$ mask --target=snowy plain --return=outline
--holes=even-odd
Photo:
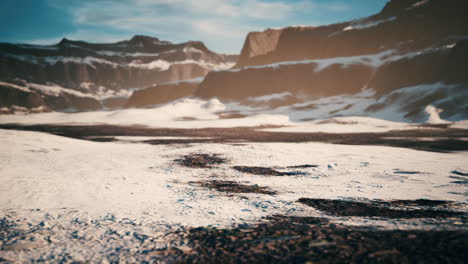
[[[395,220],[362,217],[344,218],[329,216],[297,202],[298,198],[357,199],[434,199],[454,201],[466,213],[466,186],[452,182],[453,171],[468,173],[468,152],[438,153],[382,146],[350,146],[319,143],[250,143],[246,145],[226,144],[154,145],[123,142],[115,143],[91,142],[35,132],[0,130],[0,211],[3,216],[15,221],[17,230],[26,230],[29,235],[0,250],[0,257],[25,262],[66,255],[82,261],[103,259],[118,248],[149,247],[136,238],[145,236],[153,249],[185,245],[183,241],[170,237],[173,231],[197,226],[230,227],[236,224],[253,224],[270,215],[325,216],[338,223],[342,222],[351,225],[372,225],[387,229],[430,229],[457,228],[441,219]],[[204,180],[225,180],[258,185],[276,191],[275,195],[250,193],[234,196],[192,184]],[[243,173],[233,169],[235,165],[272,167],[283,172],[288,166],[315,164],[315,168],[293,169],[306,174],[294,176],[263,176]],[[218,154],[229,162],[210,168],[190,168],[181,166],[176,160],[186,155],[196,153]],[[402,170],[416,173],[401,174]]]

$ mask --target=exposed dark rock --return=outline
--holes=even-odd
[[[256,193],[273,195],[277,193],[269,189],[269,188],[256,185],[247,185],[238,183],[233,181],[214,180],[212,181],[208,181],[190,182],[191,184],[195,184],[204,187],[215,189],[221,192],[234,193]]]
[[[286,168],[315,168],[319,166],[317,165],[303,164],[305,165],[301,165],[289,166]]]
[[[338,200],[316,199],[300,198],[299,202],[310,206],[330,214],[341,216],[350,216],[373,217],[400,218],[444,218],[464,216],[464,213],[460,212],[437,210],[423,209],[394,209],[386,207],[385,204],[381,204],[377,202],[372,203],[368,203],[353,201]]]
[[[190,154],[192,155],[187,155],[182,158],[184,159],[180,159],[174,160],[180,163],[182,165],[187,167],[198,168],[210,168],[214,165],[216,165],[226,163],[226,159],[222,158],[215,154]]]
[[[418,200],[395,200],[388,202],[391,204],[396,205],[400,205],[419,206],[431,206],[448,205],[453,203],[452,201],[436,200],[420,199],[416,199]]]
[[[456,170],[453,170],[451,173],[462,176],[468,176],[468,173],[461,172]]]
[[[307,173],[302,172],[298,171],[282,172],[266,167],[261,167],[241,166],[233,166],[234,169],[237,170],[241,172],[253,174],[257,175],[272,176],[293,176],[306,175]]]

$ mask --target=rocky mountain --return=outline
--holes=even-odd
[[[103,107],[113,107],[125,104],[127,99],[117,98],[129,96],[133,90],[150,86],[160,83],[191,79],[204,76],[211,70],[224,69],[230,68],[236,62],[237,56],[220,54],[211,51],[201,42],[193,41],[177,44],[146,36],[134,36],[132,39],[108,44],[96,44],[79,41],[64,39],[57,44],[48,46],[0,43],[0,79],[3,83],[0,87],[0,95],[2,99],[1,108],[10,108],[9,104],[30,109],[35,108],[40,100],[33,104],[29,104],[31,97],[43,97],[43,109],[62,110],[92,110]],[[79,96],[83,100],[95,100],[91,105],[84,105],[80,102],[73,103]],[[15,87],[25,87],[25,89],[14,91]],[[24,95],[28,91],[37,95]],[[18,98],[10,102],[8,98]],[[61,103],[49,103],[54,100]],[[43,89],[37,89],[41,84]],[[52,100],[51,97],[60,97]]]
[[[443,110],[441,117],[449,119],[468,118],[468,76],[465,71],[468,67],[468,2],[463,0],[393,0],[388,2],[381,12],[369,17],[348,22],[318,27],[296,26],[280,29],[268,29],[263,32],[255,32],[248,34],[237,64],[231,69],[210,72],[198,86],[193,96],[205,99],[216,97],[224,102],[238,102],[258,107],[261,101],[264,107],[275,107],[296,104],[302,109],[313,109],[321,106],[307,103],[321,98],[345,95],[355,95],[364,92],[367,102],[373,102],[365,107],[354,104],[344,104],[342,109],[331,109],[329,115],[335,116],[350,113],[357,115],[368,115],[391,108],[402,113],[407,120],[419,121],[428,104]],[[153,87],[153,95],[157,98],[161,98]],[[152,99],[145,98],[147,103]]]

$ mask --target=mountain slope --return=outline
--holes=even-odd
[[[135,36],[130,40],[107,44],[96,44],[79,41],[64,39],[55,45],[47,46],[1,43],[0,48],[0,80],[9,83],[27,83],[54,86],[59,86],[102,99],[123,94],[129,94],[131,89],[148,87],[154,84],[195,78],[205,76],[210,70],[230,68],[236,59],[235,55],[218,54],[210,50],[201,42],[193,41],[177,44],[145,36]],[[55,111],[64,109],[51,106]]]

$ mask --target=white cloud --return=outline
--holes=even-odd
[[[288,25],[288,21],[294,20],[306,11],[311,16],[324,10],[335,11],[344,11],[348,6],[338,2],[323,4],[310,0],[289,1],[285,0],[139,0],[122,0],[118,1],[104,0],[72,0],[67,1],[55,0],[49,0],[52,5],[62,8],[67,8],[73,17],[73,21],[80,30],[71,34],[69,38],[82,39],[87,41],[116,40],[110,33],[106,34],[99,31],[101,27],[105,32],[123,32],[127,35],[138,34],[148,34],[166,40],[177,42],[192,40],[201,40],[206,42],[207,46],[217,51],[230,52],[240,52],[244,39],[248,32],[260,30],[279,25]],[[70,6],[70,1],[75,5]],[[119,38],[123,34],[117,34]]]

